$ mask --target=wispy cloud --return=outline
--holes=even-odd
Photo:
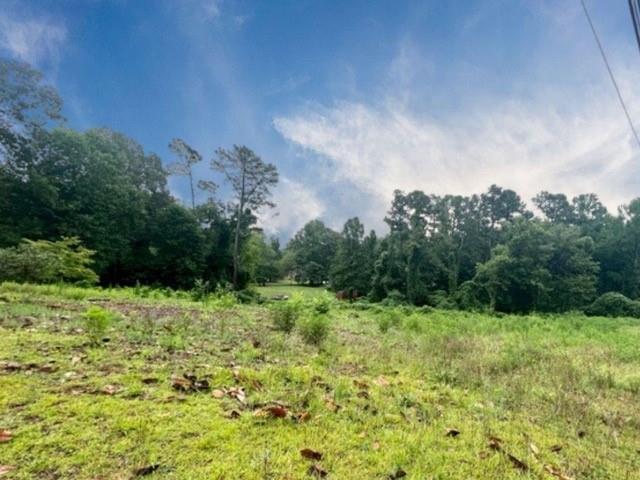
[[[60,23],[44,17],[29,17],[11,14],[8,8],[7,10],[0,12],[0,50],[12,56],[33,64],[39,65],[44,62],[56,63],[60,57],[61,49],[66,39],[67,34],[65,26]]]
[[[274,125],[282,136],[305,150],[328,158],[334,180],[349,182],[365,196],[373,196],[379,205],[387,205],[394,189],[419,189],[435,194],[481,192],[493,183],[516,189],[527,201],[540,190],[561,191],[570,195],[586,192],[597,192],[611,209],[636,196],[640,185],[640,158],[637,145],[632,143],[628,126],[607,85],[603,84],[586,95],[560,91],[530,99],[513,98],[496,101],[490,110],[470,105],[466,111],[451,114],[444,120],[413,112],[402,102],[387,101],[380,104],[343,102],[328,106],[310,106],[295,114],[275,118]]]
[[[298,182],[286,177],[281,177],[280,182],[274,193],[274,201],[278,207],[274,210],[264,210],[261,214],[259,223],[265,230],[269,234],[277,235],[288,234],[294,232],[308,221],[321,217],[326,208],[311,188]]]

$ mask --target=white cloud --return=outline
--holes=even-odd
[[[274,193],[274,201],[277,206],[275,210],[266,209],[261,212],[259,224],[270,235],[292,234],[309,221],[321,217],[326,208],[309,187],[286,177],[281,176],[279,184]]]
[[[628,125],[609,85],[604,83],[583,94],[557,90],[552,93],[540,89],[538,98],[516,98],[494,101],[490,110],[468,104],[464,112],[453,112],[437,120],[424,114],[416,114],[402,101],[388,101],[377,104],[342,102],[329,107],[311,106],[296,114],[274,118],[275,127],[282,136],[305,150],[330,159],[329,169],[335,181],[348,181],[366,197],[376,197],[376,203],[362,208],[385,208],[375,213],[379,219],[383,216],[394,189],[417,189],[436,194],[462,194],[479,193],[493,183],[516,190],[527,201],[542,189],[574,195],[585,192],[596,192],[610,209],[638,195],[640,184],[640,158],[638,146],[632,142]],[[639,118],[640,109],[633,108],[634,118]],[[627,78],[623,85],[638,84]]]
[[[6,11],[0,13],[0,51],[4,50],[13,56],[30,63],[37,65],[45,61],[56,62],[60,55],[60,50],[66,39],[66,28],[61,24],[45,18],[22,18],[11,15]]]
[[[203,0],[202,5],[203,11],[207,19],[214,19],[220,16],[221,12],[220,4],[220,0]]]

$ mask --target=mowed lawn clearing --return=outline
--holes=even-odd
[[[532,316],[520,317],[332,303],[329,313],[331,333],[321,347],[306,344],[295,329],[289,335],[273,329],[268,306],[231,305],[228,301],[194,302],[185,298],[139,298],[134,291],[4,285],[0,289],[0,477],[10,479],[301,479],[319,477],[342,479],[640,479],[640,320],[591,318],[580,315]],[[109,328],[95,339],[87,323],[86,310],[97,306],[115,315]]]

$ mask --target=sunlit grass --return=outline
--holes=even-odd
[[[492,316],[462,312],[399,309],[383,334],[379,319],[390,312],[389,308],[352,308],[349,304],[334,302],[329,313],[331,334],[320,347],[306,344],[296,328],[288,335],[273,328],[268,306],[212,307],[183,298],[139,297],[135,291],[10,285],[0,285],[0,362],[16,362],[19,369],[0,363],[0,428],[13,432],[12,440],[0,445],[0,464],[17,467],[7,478],[23,479],[42,478],[131,478],[139,467],[159,466],[150,478],[229,479],[306,478],[313,462],[300,456],[301,448],[310,448],[324,455],[317,463],[333,478],[387,478],[403,470],[410,479],[512,478],[632,479],[640,468],[640,320],[609,319],[570,315]],[[181,393],[172,388],[172,376],[190,372],[207,379],[212,389],[245,388],[245,404],[228,395],[216,399],[208,392]],[[93,304],[118,314],[99,347],[90,343],[82,315]],[[259,409],[274,402],[286,406],[287,418],[262,417]],[[510,456],[527,465],[524,471]],[[491,441],[499,436],[499,450]]]

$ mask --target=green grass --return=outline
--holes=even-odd
[[[284,283],[274,283],[263,286],[255,286],[254,288],[263,296],[267,298],[278,296],[288,296],[290,297],[297,294],[307,298],[315,298],[327,294],[326,288],[322,287],[314,287],[296,284]]]
[[[16,466],[6,479],[129,479],[140,468],[158,464],[158,469],[146,478],[187,479],[305,479],[313,462],[302,457],[299,450],[309,448],[324,454],[317,463],[334,479],[385,479],[402,469],[409,479],[520,479],[525,478],[640,479],[640,320],[593,318],[575,315],[497,317],[463,312],[402,310],[384,334],[378,320],[388,309],[333,302],[329,315],[331,334],[321,347],[305,344],[296,328],[290,335],[275,330],[267,307],[200,304],[181,298],[148,295],[141,299],[134,291],[7,285],[0,286],[0,429],[12,431],[12,440],[0,444],[0,465]],[[185,393],[172,389],[172,377],[188,373],[207,379],[212,389],[245,388],[245,404],[227,394],[219,399],[204,391]],[[94,346],[87,335],[83,314],[92,304],[117,314],[101,346]],[[264,407],[285,405],[287,418],[271,418]],[[20,363],[18,371],[5,362]],[[514,458],[527,465],[523,471]]]

